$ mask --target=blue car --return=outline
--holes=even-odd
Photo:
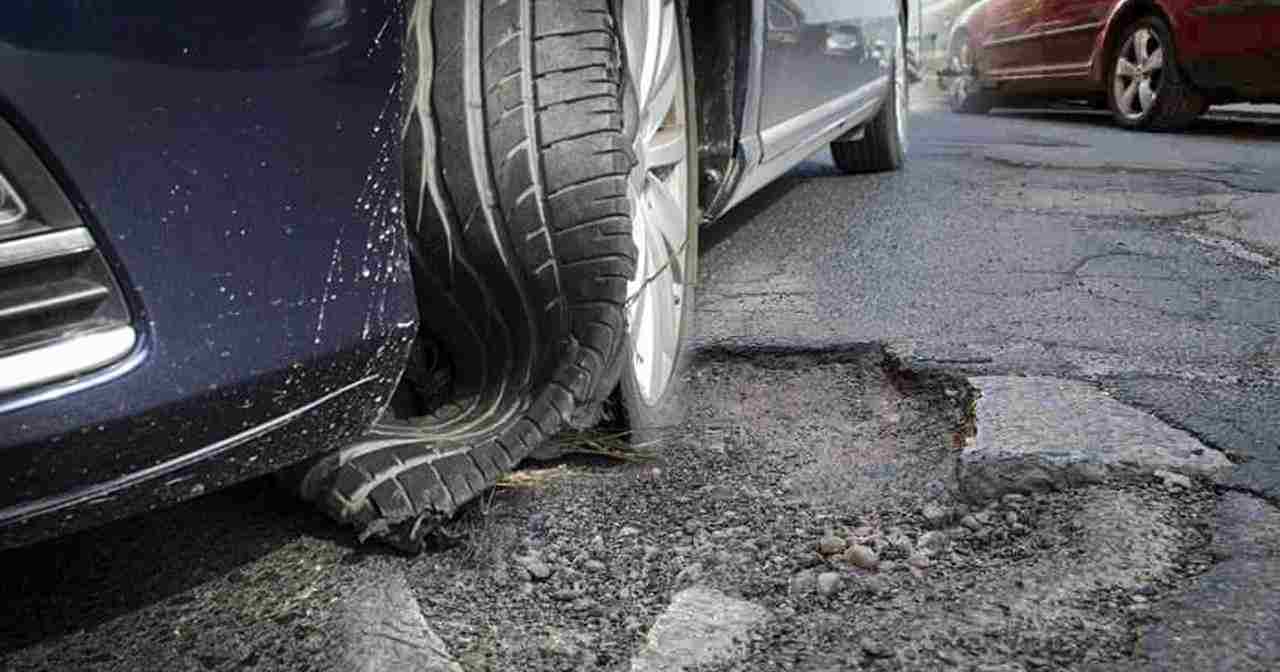
[[[432,529],[529,456],[549,456],[546,439],[567,426],[588,427],[614,407],[642,439],[680,422],[700,228],[823,146],[848,173],[895,170],[906,152],[905,30],[908,7],[902,0],[695,2],[676,0],[279,0],[268,2],[183,3],[154,0],[14,0],[0,10],[0,472],[0,547],[16,546],[185,499],[282,468],[299,493],[360,534],[415,551]],[[893,45],[886,58],[850,60],[816,37],[850,24]]]

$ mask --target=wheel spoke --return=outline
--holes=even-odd
[[[653,338],[653,362],[650,372],[651,389],[663,389],[670,374],[679,338],[678,316],[679,306],[674,306],[674,310],[657,310]],[[668,269],[657,273],[648,286],[648,291],[652,293],[654,305],[668,306],[672,304],[675,290],[672,270]],[[661,260],[654,258],[655,263]]]
[[[1138,91],[1138,82],[1136,79],[1129,82],[1125,87],[1120,97],[1119,106],[1123,112],[1130,115],[1133,111],[1133,104]]]
[[[637,99],[643,102],[639,89],[643,81],[645,60],[647,56],[645,47],[649,46],[647,21],[650,15],[646,7],[652,0],[623,3],[622,30],[628,70],[631,82],[636,88]]]
[[[668,118],[675,106],[677,93],[683,90],[683,74],[679,66],[678,35],[674,21],[675,15],[673,7],[664,7],[659,34],[660,45],[650,50],[657,53],[652,72],[646,71],[648,79],[644,92],[639,137],[647,141],[652,137]]]
[[[1149,46],[1150,34],[1147,29],[1143,28],[1135,32],[1133,37],[1134,41],[1135,56],[1138,62],[1145,63],[1149,55]]]
[[[641,281],[634,286],[628,285],[627,310],[629,322],[635,328],[649,321],[645,319],[648,311],[652,309],[644,280],[652,274],[653,270],[650,264],[651,258],[650,248],[652,244],[647,233],[649,227],[644,222],[644,215],[637,214],[632,228],[639,235],[632,235],[637,247],[636,268],[636,277]]]
[[[654,96],[663,70],[672,54],[674,23],[674,16],[668,19],[670,0],[641,0],[630,4],[635,12],[644,12],[644,19],[627,30],[630,40],[643,43],[630,51],[633,81],[638,101],[642,110],[651,108]]]
[[[1138,66],[1134,63],[1128,60],[1122,56],[1117,62],[1116,75],[1121,77],[1130,78],[1137,76],[1138,72]]]
[[[687,134],[685,129],[681,126],[660,129],[647,145],[647,163],[650,169],[673,167],[687,160]]]
[[[1144,113],[1151,108],[1155,98],[1155,93],[1149,80],[1142,80],[1137,87],[1138,96],[1141,109]]]
[[[671,261],[673,267],[678,273],[682,271],[682,261],[678,255],[682,253],[687,235],[686,214],[677,197],[671,190],[670,186],[660,180],[656,176],[650,175],[644,206],[649,209],[648,218],[649,224],[664,248],[662,254],[665,258],[667,248],[676,256]]]
[[[1164,53],[1162,48],[1157,47],[1148,57],[1144,64],[1148,71],[1152,71],[1160,69],[1163,67],[1164,59]]]

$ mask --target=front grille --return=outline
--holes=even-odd
[[[0,396],[84,374],[121,358],[135,346],[136,338],[127,306],[112,273],[93,236],[37,157],[9,125],[0,121]]]

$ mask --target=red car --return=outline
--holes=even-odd
[[[956,75],[948,90],[953,111],[979,114],[1012,99],[1049,97],[1085,99],[1110,109],[1118,124],[1131,129],[1174,130],[1187,126],[1211,105],[1238,102],[1280,102],[1280,2],[1273,0],[981,0],[957,18],[952,28],[949,46],[949,73]]]

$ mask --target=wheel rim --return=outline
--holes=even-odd
[[[688,240],[689,197],[688,142],[684,64],[675,0],[641,0],[625,4],[622,29],[628,59],[627,76],[638,107],[637,131],[633,147],[636,160],[629,177],[628,194],[633,213],[632,234],[637,250],[636,274],[627,284],[627,319],[632,371],[641,395],[649,405],[661,399],[670,382],[679,353],[686,288],[684,257]]]
[[[952,85],[951,95],[954,105],[962,105],[967,97],[973,84],[972,65],[970,61],[970,52],[966,37],[959,36],[963,41],[960,45],[953,65],[959,73]]]
[[[905,39],[900,31],[895,52],[895,68],[894,73],[896,128],[899,144],[905,154],[908,146],[907,134],[908,98],[909,93],[906,78],[907,65],[904,45]]]
[[[1155,105],[1163,78],[1165,50],[1158,35],[1148,27],[1140,27],[1132,33],[1119,51],[1114,72],[1114,99],[1118,112],[1127,119],[1136,120],[1148,114]]]

